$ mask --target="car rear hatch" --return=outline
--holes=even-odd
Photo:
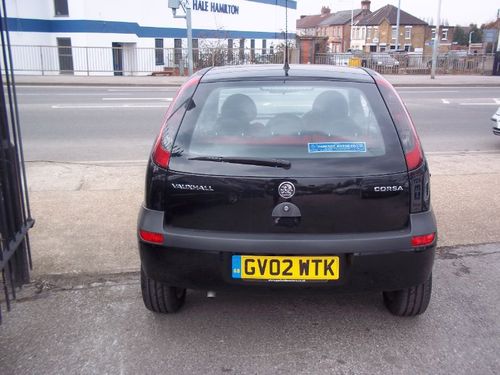
[[[172,151],[166,175],[152,184],[163,184],[161,210],[165,212],[164,223],[166,227],[241,233],[277,233],[344,234],[402,230],[408,226],[410,209],[410,189],[405,157],[394,124],[375,83],[324,81],[291,81],[217,82],[199,84],[192,99],[174,113],[170,132]]]

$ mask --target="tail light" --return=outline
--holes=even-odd
[[[154,162],[159,166],[166,169],[169,164],[172,150],[176,134],[182,120],[184,112],[181,108],[194,93],[202,75],[195,74],[180,88],[166,113],[164,123],[156,140],[153,148],[152,157]]]
[[[411,239],[411,243],[412,247],[419,247],[431,245],[434,242],[435,238],[435,233],[431,233],[429,234],[417,236],[413,236]]]
[[[429,210],[430,206],[430,177],[427,165],[424,162],[423,152],[419,138],[411,118],[401,98],[392,85],[378,73],[370,72],[376,83],[383,97],[397,130],[405,156],[407,168],[409,172],[410,188],[410,209],[412,213],[416,213]]]
[[[407,167],[409,171],[416,169],[421,165],[424,159],[420,141],[411,118],[401,98],[392,85],[378,73],[371,73],[385,101],[395,125],[404,151]]]

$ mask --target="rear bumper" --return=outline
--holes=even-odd
[[[396,290],[416,285],[426,281],[432,270],[436,243],[417,250],[411,248],[411,237],[436,232],[436,223],[432,211],[411,215],[411,223],[408,229],[403,231],[354,235],[281,235],[271,234],[265,235],[204,232],[182,229],[164,228],[163,223],[163,212],[150,210],[143,208],[139,218],[139,229],[165,234],[165,242],[161,245],[154,245],[138,240],[142,266],[146,274],[151,278],[174,286],[205,290],[213,290],[251,286],[306,286],[331,287],[341,290]],[[238,254],[295,255],[339,255],[341,262],[340,280],[321,283],[285,283],[251,282],[231,278],[231,256]]]

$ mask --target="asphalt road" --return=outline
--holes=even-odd
[[[58,285],[53,290],[25,291],[0,328],[0,364],[3,374],[236,374],[498,374],[500,367],[500,295],[498,287],[499,248],[494,245],[442,248],[436,260],[433,297],[427,313],[416,318],[398,318],[390,315],[383,307],[380,295],[375,293],[349,295],[307,290],[293,293],[243,292],[236,294],[219,293],[215,299],[208,299],[200,292],[189,292],[184,310],[171,316],[158,316],[146,310],[142,305],[137,274],[106,281]]]
[[[19,86],[18,93],[25,151],[27,160],[88,161],[146,160],[170,100],[175,94],[175,88],[142,87],[35,87]],[[490,118],[500,104],[500,88],[488,87],[441,87],[437,88],[423,87],[417,88],[401,87],[399,91],[408,107],[420,134],[426,152],[473,151],[500,151],[500,139],[492,135]]]

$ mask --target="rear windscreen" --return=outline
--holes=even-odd
[[[405,165],[400,143],[388,112],[376,86],[368,83],[267,81],[263,82],[235,82],[201,83],[189,105],[175,142],[173,159],[180,156],[184,161],[205,156],[215,157],[277,159],[290,161],[295,173],[304,176],[312,174],[307,169],[316,166],[323,176],[330,167],[335,167],[333,174],[376,174],[405,171]],[[269,167],[244,165],[225,168],[229,174],[237,173],[238,168],[252,169],[256,175],[266,174]],[[203,162],[197,161],[188,169],[204,169]],[[220,168],[210,164],[211,171]]]

